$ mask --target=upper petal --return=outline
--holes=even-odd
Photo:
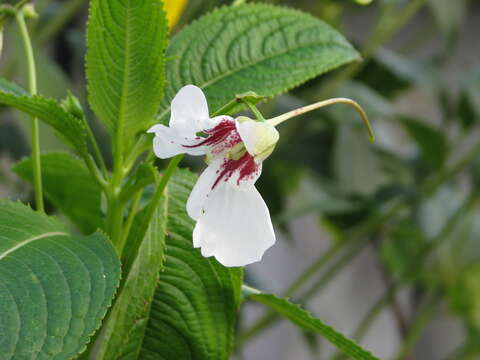
[[[208,130],[212,130],[213,129],[223,121],[229,121],[233,122],[235,121],[231,116],[225,115],[220,115],[212,118],[206,118],[201,120],[200,122],[200,126],[202,131]]]
[[[204,146],[193,147],[189,147],[203,140],[202,138],[194,137],[186,137],[178,132],[176,131],[178,130],[159,124],[152,126],[148,131],[149,133],[154,132],[155,136],[153,140],[153,149],[156,156],[162,159],[170,158],[176,155],[186,153],[192,155],[202,155],[207,154],[208,148]]]
[[[178,132],[186,134],[194,134],[202,130],[201,126],[201,122],[209,118],[209,114],[207,101],[203,92],[199,87],[192,85],[186,85],[178,91],[171,103],[171,115],[169,124],[171,128],[175,128]]]
[[[239,186],[234,185],[230,182],[226,182],[219,185],[209,196],[204,205],[204,210],[198,220],[193,233],[194,246],[201,247],[203,256],[213,256],[225,266],[243,266],[260,260],[266,250],[274,244],[275,236],[268,209],[265,203],[253,184],[245,183]]]

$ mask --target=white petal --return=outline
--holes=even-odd
[[[225,182],[218,185],[208,198],[204,206],[204,212],[198,220],[193,233],[194,247],[201,247],[203,256],[213,256],[225,266],[243,266],[260,260],[266,250],[274,244],[275,236],[268,209],[265,203],[253,184],[247,183],[237,187],[230,182]]]
[[[192,85],[186,85],[178,91],[171,103],[171,108],[170,127],[175,129],[182,134],[194,134],[204,129],[200,127],[201,122],[209,118],[209,115],[207,101],[203,92],[199,87]]]
[[[251,120],[249,121],[240,121],[236,120],[236,126],[237,130],[247,150],[252,156],[256,156],[267,153],[269,156],[279,138],[279,134],[273,125],[267,122],[260,122]]]
[[[220,122],[225,121],[233,121],[235,120],[231,117],[227,115],[221,115],[211,118],[209,118],[201,120],[200,123],[201,130],[209,130],[215,128]]]
[[[185,146],[189,146],[199,142],[202,139],[185,137],[179,134],[176,130],[160,124],[157,124],[148,130],[148,132],[155,132],[155,136],[153,140],[153,149],[156,156],[162,159],[170,158],[176,155],[186,153],[192,155],[203,155],[207,153],[207,147],[203,146],[190,148]]]
[[[205,169],[198,179],[188,199],[186,207],[188,215],[193,219],[196,220],[199,218],[202,213],[202,210],[205,203],[209,194],[212,190],[213,185],[219,174],[220,167],[223,162],[223,159],[219,158],[214,160],[213,160],[211,164]]]

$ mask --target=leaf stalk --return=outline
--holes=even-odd
[[[44,213],[43,192],[41,170],[40,148],[39,131],[39,124],[38,119],[34,117],[32,120],[32,138],[31,136],[32,150],[33,178],[35,197],[35,202],[37,210]],[[31,95],[35,95],[37,92],[36,69],[32,45],[25,20],[25,15],[23,9],[19,9],[16,13],[15,16],[19,29],[26,55],[29,87],[29,91]]]

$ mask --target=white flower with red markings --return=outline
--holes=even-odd
[[[263,161],[272,153],[279,138],[276,126],[292,118],[323,107],[336,104],[346,104],[351,106],[359,113],[370,135],[370,140],[374,141],[374,134],[366,114],[359,104],[349,98],[334,98],[325,100],[296,109],[266,121],[247,97],[260,97],[250,91],[236,99],[245,102],[260,120],[255,121],[245,117],[234,118],[224,115],[210,118],[206,99],[200,88],[189,84],[180,90],[172,101],[169,127],[159,124],[152,127],[149,132],[155,133],[154,144],[154,151],[157,156],[163,159],[180,154],[205,155],[208,166],[200,176],[191,193],[187,202],[187,214],[197,221],[193,234],[193,245],[200,248],[205,257],[213,256],[225,266],[243,266],[260,260],[266,250],[274,244],[275,237],[268,208],[254,185],[261,173]]]
[[[154,153],[160,158],[165,159],[179,154],[206,155],[208,166],[200,176],[191,193],[187,202],[187,214],[197,222],[193,234],[193,245],[200,248],[202,255],[206,257],[213,256],[225,266],[243,266],[260,260],[266,250],[274,244],[275,236],[268,209],[264,201],[254,185],[261,173],[263,160],[271,154],[279,138],[278,132],[271,123],[254,121],[245,117],[233,118],[227,115],[210,118],[206,99],[200,88],[188,84],[180,90],[172,101],[169,127],[159,124],[150,128],[149,132],[155,133],[154,142]]]

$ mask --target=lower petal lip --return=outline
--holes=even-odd
[[[230,181],[218,186],[216,190],[212,192],[204,207],[205,211],[198,220],[193,233],[193,243],[200,247],[203,256],[214,256],[223,266],[244,266],[261,260],[265,251],[275,243],[275,236],[268,209],[264,201],[253,184],[246,184],[240,187],[236,186]]]

